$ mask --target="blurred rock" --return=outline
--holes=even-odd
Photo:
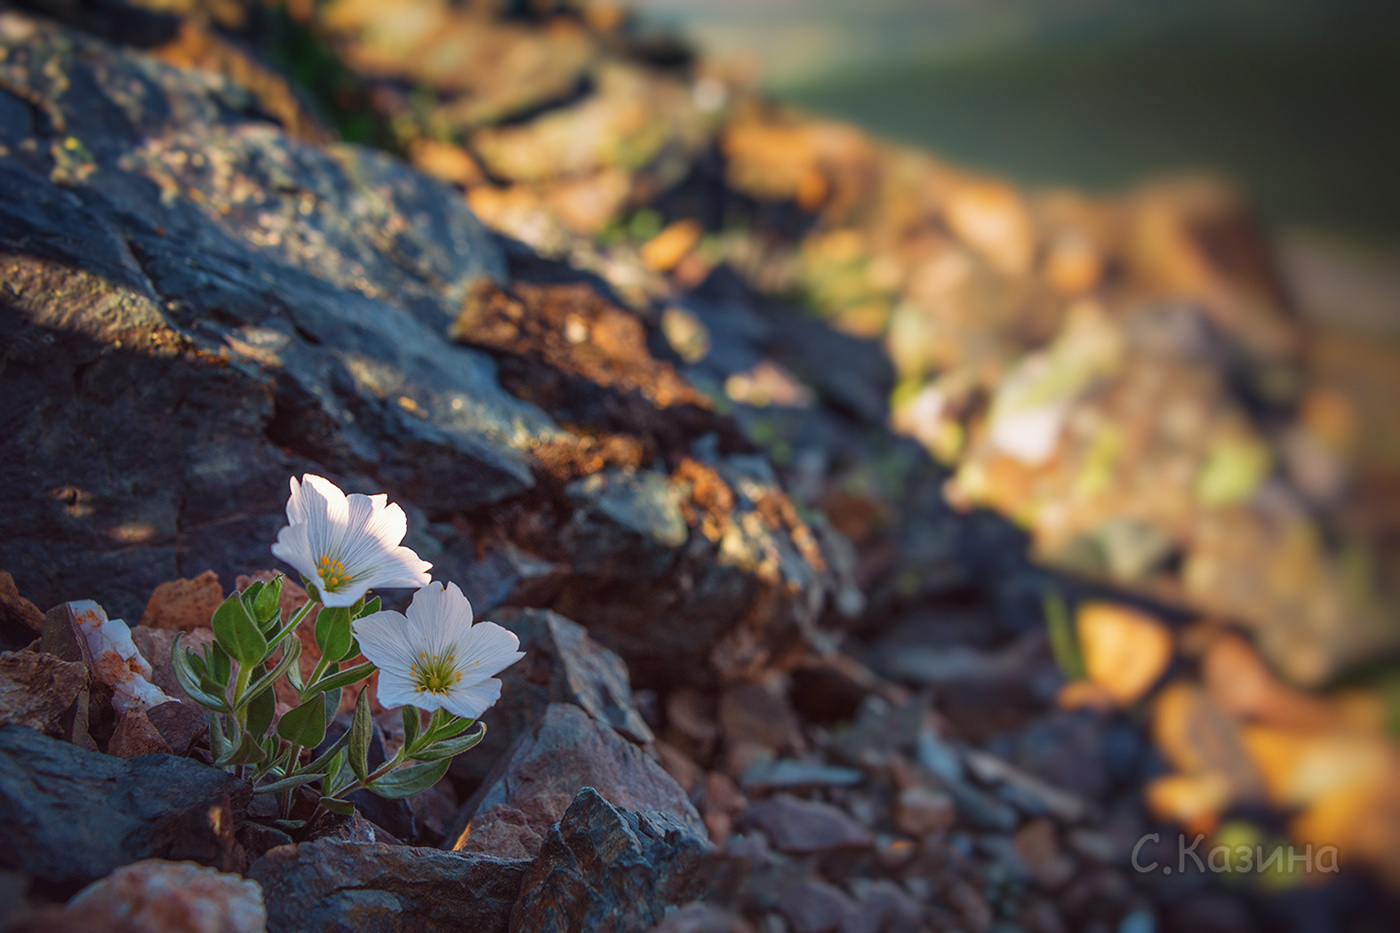
[[[463,854],[377,843],[363,843],[329,840],[274,848],[248,868],[246,877],[261,884],[268,907],[268,930],[272,933],[327,931],[366,927],[404,933],[429,929],[507,930],[511,910],[520,890],[525,863],[475,854]]]
[[[751,805],[741,818],[741,824],[759,828],[779,851],[794,854],[826,853],[846,849],[867,849],[874,843],[871,834],[840,809],[821,802],[804,800],[785,794],[779,794]]]
[[[817,881],[812,881],[791,889],[778,901],[777,908],[787,922],[788,928],[796,933],[826,933],[842,928],[844,922],[860,909],[852,899],[839,889],[828,883]]]
[[[1158,680],[1171,660],[1173,646],[1170,634],[1157,620],[1123,606],[1097,603],[1080,606],[1076,615],[1076,631],[1086,673],[1091,680],[1104,689],[1120,704],[1129,705],[1141,698]]]
[[[146,933],[260,933],[266,929],[267,915],[261,887],[256,883],[189,862],[148,859],[116,869],[111,875],[84,888],[70,900],[63,910],[65,921],[90,930],[138,929]]]

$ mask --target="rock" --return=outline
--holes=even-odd
[[[697,868],[709,847],[703,836],[670,814],[654,811],[631,812],[610,804],[592,787],[584,787],[569,806],[558,824],[550,829],[539,856],[526,873],[510,924],[511,933],[575,930],[623,931],[647,928],[659,922],[668,907],[690,902],[705,893],[703,880]]]
[[[86,723],[88,696],[88,676],[86,667],[78,662],[65,661],[55,656],[36,652],[2,652],[0,656],[0,725],[13,725],[38,730],[52,736],[61,737],[72,730],[72,720],[76,713]]]
[[[518,736],[510,751],[477,793],[464,807],[448,837],[458,851],[487,852],[515,858],[537,855],[549,826],[559,820],[582,786],[594,787],[628,810],[665,812],[698,839],[707,839],[704,823],[682,789],[667,772],[644,752],[574,705],[552,703],[534,729]]]
[[[882,879],[872,882],[860,898],[859,910],[853,915],[848,915],[840,929],[842,933],[876,933],[881,930],[890,933],[911,933],[928,928],[924,910],[920,903],[896,883]]]
[[[895,810],[895,824],[899,831],[918,838],[930,833],[951,827],[956,819],[956,803],[948,794],[918,785],[912,785],[900,791]]]
[[[649,933],[753,933],[753,928],[741,916],[710,903],[698,902],[686,905],[668,913]]]
[[[777,910],[783,916],[793,933],[828,933],[842,927],[846,920],[860,909],[852,899],[837,887],[823,881],[809,881],[786,892],[777,904]]]
[[[727,743],[753,742],[779,752],[791,750],[802,742],[799,723],[786,697],[777,685],[743,684],[728,688],[720,696],[718,716],[722,731]]]
[[[173,701],[150,708],[144,715],[170,747],[175,754],[183,756],[188,754],[207,731],[209,714],[204,708],[187,701]]]
[[[634,705],[626,666],[616,654],[593,641],[583,627],[549,610],[509,609],[497,614],[494,620],[518,635],[525,658],[502,673],[502,699],[481,717],[487,726],[486,738],[469,753],[454,760],[452,774],[470,780],[481,781],[520,735],[534,728],[552,703],[573,703],[624,738],[642,745],[652,742],[654,736]]]
[[[1170,633],[1159,621],[1125,606],[1102,603],[1089,603],[1079,607],[1076,616],[1076,630],[1086,673],[1093,682],[1103,688],[1121,705],[1131,705],[1143,696],[1160,677],[1171,660],[1174,649]]]
[[[1051,890],[1059,888],[1069,881],[1076,871],[1076,865],[1072,858],[1063,853],[1058,843],[1054,824],[1046,819],[1036,819],[1027,823],[1019,829],[1013,838],[1015,849],[1032,878],[1040,885]]]
[[[866,782],[864,773],[856,769],[789,759],[757,762],[742,773],[741,783],[746,790],[752,793],[759,793],[777,790],[793,790],[829,787],[854,787]]]
[[[161,732],[152,724],[144,710],[134,709],[119,716],[112,736],[108,742],[107,753],[120,758],[129,759],[148,754],[170,754],[173,748],[165,739]]]
[[[28,246],[0,262],[0,277],[21,297],[10,308],[29,334],[44,335],[43,353],[21,348],[7,359],[6,393],[19,417],[7,425],[12,440],[36,455],[0,514],[0,559],[42,602],[56,603],[76,578],[111,581],[102,598],[113,614],[137,617],[158,584],[181,576],[178,564],[211,569],[224,580],[261,563],[282,519],[287,476],[308,466],[343,483],[349,476],[421,508],[447,510],[498,501],[534,485],[521,446],[559,433],[547,415],[500,390],[488,360],[445,339],[443,329],[473,282],[504,269],[500,251],[452,190],[386,157],[354,146],[325,149],[295,141],[263,118],[238,86],[208,81],[49,22],[11,14],[17,29],[0,39],[8,55],[23,49],[3,100],[50,100],[65,113],[63,129],[8,117],[0,166],[0,236]],[[71,167],[57,170],[49,152],[63,153]],[[40,69],[65,75],[60,91]]]
[[[109,620],[101,606],[89,600],[61,604],[48,612],[41,650],[69,660],[84,660],[93,681],[103,683],[112,691],[112,709],[119,714],[144,709],[170,701],[170,697],[151,682],[152,668],[135,646],[129,629],[121,619]]]
[[[60,898],[124,865],[145,858],[187,859],[225,869],[233,866],[233,834],[244,813],[251,793],[248,785],[233,776],[186,759],[152,754],[128,761],[82,750],[27,729],[8,726],[0,728],[0,823],[7,827],[9,843],[0,850],[0,867],[25,871],[35,878],[35,888]]]
[[[753,804],[743,815],[740,824],[757,827],[769,838],[778,850],[792,854],[807,854],[831,852],[847,849],[866,849],[874,843],[871,834],[840,809],[825,803],[804,800],[785,794],[779,794]]]
[[[140,619],[140,625],[158,629],[170,629],[188,632],[198,628],[208,627],[213,613],[224,600],[225,596],[217,575],[210,569],[191,579],[179,579],[162,583],[155,588]]]
[[[1001,183],[967,184],[955,192],[946,207],[948,225],[966,243],[981,252],[1000,270],[1010,275],[1021,275],[1029,269],[1037,246],[1035,229],[1025,203],[1015,190]]]
[[[462,854],[377,843],[357,843],[331,839],[274,848],[247,868],[246,877],[262,885],[268,908],[268,933],[314,933],[354,929],[375,929],[388,933],[443,929],[506,931],[512,906],[519,892],[525,863],[472,854]]]
[[[64,920],[91,930],[136,929],[150,933],[264,933],[268,919],[261,887],[256,883],[189,862],[148,859],[118,868],[112,874],[84,888],[68,902],[64,909]]]
[[[45,615],[31,601],[20,595],[11,573],[0,571],[0,640],[19,648],[27,644],[42,633]]]

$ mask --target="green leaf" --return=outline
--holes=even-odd
[[[428,738],[429,742],[437,742],[452,738],[461,734],[473,725],[474,720],[464,719],[460,717],[452,716],[430,732]]]
[[[214,764],[217,768],[233,764],[254,764],[262,761],[264,756],[263,751],[255,738],[249,732],[244,732],[238,747],[215,759]]]
[[[209,732],[210,748],[216,762],[232,753],[232,749],[223,729],[223,717],[219,715],[210,716]]]
[[[410,747],[418,736],[421,726],[421,715],[419,709],[405,704],[401,710],[404,733],[404,747]]]
[[[1064,600],[1056,591],[1044,597],[1044,609],[1052,655],[1063,676],[1070,682],[1085,679],[1085,668],[1078,640]]]
[[[181,689],[193,700],[206,708],[221,712],[227,710],[227,704],[221,696],[208,691],[196,675],[194,669],[194,663],[199,660],[197,656],[179,646],[182,633],[176,636],[172,650],[172,666]]]
[[[451,758],[468,750],[484,739],[487,725],[483,722],[479,723],[476,731],[461,737],[438,742],[414,753],[411,757],[421,761],[432,762]]]
[[[229,684],[232,673],[231,660],[227,652],[222,649],[217,643],[208,645],[207,665],[210,677],[218,684],[225,688]]]
[[[325,706],[327,721],[331,721],[338,715],[342,692],[341,687],[328,691],[322,695]]]
[[[315,638],[323,657],[332,662],[338,662],[344,659],[355,641],[351,627],[351,616],[349,608],[339,607],[323,607],[318,614],[314,626]]]
[[[322,773],[302,773],[287,777],[256,787],[253,792],[257,794],[275,793],[296,788],[323,779],[326,775]]]
[[[251,617],[256,621],[261,621],[261,617],[257,614],[256,607],[257,598],[265,586],[263,581],[254,581],[238,594],[241,601]]]
[[[337,798],[322,796],[319,801],[320,806],[331,812],[342,815],[349,815],[354,813],[355,807],[351,802]]]
[[[325,706],[320,697],[315,697],[283,714],[277,725],[277,735],[294,745],[306,748],[315,748],[324,739],[326,728]]]
[[[368,751],[372,736],[373,725],[368,705],[368,690],[362,690],[358,697],[349,731],[350,739],[347,750],[350,767],[355,775],[362,783],[366,781],[369,773],[368,760]]]
[[[272,722],[275,714],[276,699],[273,690],[267,690],[250,700],[247,706],[246,721],[246,728],[253,735],[259,738],[264,736]]]
[[[365,662],[335,674],[325,676],[309,688],[318,692],[336,689],[356,683],[366,678],[377,669],[372,662]]]
[[[368,789],[382,797],[393,799],[411,796],[433,786],[445,775],[450,765],[450,758],[438,761],[426,762],[399,768],[368,785]]]
[[[364,617],[380,611],[382,604],[380,598],[376,596],[364,602],[362,607],[353,613],[353,618],[357,620]]]
[[[273,826],[286,832],[291,833],[301,830],[306,824],[305,820],[280,820],[273,820]]]
[[[227,598],[214,613],[211,622],[218,645],[242,666],[251,666],[262,662],[268,647],[267,640],[248,613],[237,594]]]
[[[280,573],[275,575],[273,580],[264,585],[254,601],[254,613],[256,618],[265,624],[274,621],[280,621],[281,617],[280,601],[283,588],[283,577]]]

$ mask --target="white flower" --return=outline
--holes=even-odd
[[[286,510],[289,526],[281,530],[271,552],[313,581],[324,605],[335,607],[351,607],[371,588],[418,588],[430,582],[430,564],[420,559],[414,551],[400,544],[407,531],[407,516],[398,504],[389,504],[385,495],[346,494],[324,477],[305,474],[300,484],[294,476],[290,481],[291,491]]]
[[[455,584],[433,583],[417,591],[405,615],[394,611],[377,611],[352,623],[362,653],[380,669],[377,694],[380,704],[387,708],[409,705],[429,711],[441,708],[460,717],[476,719],[500,698],[502,683],[495,675],[524,656],[515,634],[489,620],[473,624],[471,603]]]

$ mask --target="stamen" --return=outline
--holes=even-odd
[[[324,590],[328,592],[335,592],[347,585],[353,580],[353,576],[346,573],[342,562],[334,559],[327,555],[322,555],[318,563],[318,573],[321,578]]]
[[[453,686],[461,681],[462,675],[455,662],[455,650],[450,650],[429,656],[427,652],[419,652],[420,663],[411,664],[410,674],[415,686],[415,692],[442,695],[447,694]]]

